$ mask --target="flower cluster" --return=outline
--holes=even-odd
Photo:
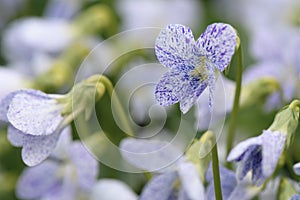
[[[187,0],[179,1],[116,0],[112,2],[68,0],[43,0],[32,9],[32,1],[0,1],[0,75],[0,199],[87,200],[237,200],[263,199],[294,200],[300,199],[300,165],[298,128],[300,112],[300,57],[299,16],[300,5],[298,0],[258,0],[234,2],[230,0],[224,2]],[[118,30],[152,26],[165,27],[136,29],[117,34]],[[227,22],[212,22],[223,17]],[[205,29],[201,30],[207,22],[211,22]],[[237,30],[243,30],[240,36]]]

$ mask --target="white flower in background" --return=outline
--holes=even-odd
[[[195,166],[183,156],[181,150],[169,143],[156,140],[149,140],[126,138],[120,143],[121,153],[124,159],[134,166],[147,171],[160,173],[157,175],[153,176],[151,180],[146,184],[141,193],[140,200],[147,200],[158,199],[162,200],[179,199],[188,199],[193,200],[204,199],[205,194],[203,184],[200,179],[199,175]]]
[[[202,12],[201,11],[202,9],[199,1],[193,0],[137,0],[123,0],[118,2],[117,8],[122,18],[123,29],[129,29],[141,27],[163,27],[169,24],[175,23],[186,24],[192,27],[198,27],[201,23],[202,15],[201,17]]]
[[[291,28],[297,28],[300,22],[300,0],[254,0],[250,1],[246,0],[225,0],[227,1],[217,2],[216,5],[221,10],[232,20],[236,21],[240,23],[252,33],[258,31],[263,28],[276,28],[280,27]]]
[[[86,199],[89,195],[96,182],[99,171],[99,166],[97,160],[94,159],[85,148],[81,142],[72,140],[70,129],[66,129],[60,136],[56,147],[50,157],[39,165],[25,169],[18,180],[16,188],[16,194],[19,198],[24,199],[65,200]]]
[[[23,88],[26,81],[26,77],[18,72],[18,71],[13,69],[4,67],[0,67],[0,86],[1,84],[0,91],[0,101],[8,94],[16,90]]]
[[[44,14],[45,14],[46,17],[56,18],[60,18],[69,19],[75,16],[77,12],[79,12],[84,3],[86,3],[90,1],[91,0],[50,0],[47,5],[47,7]]]
[[[131,188],[124,183],[118,180],[114,179],[100,179],[94,186],[91,193],[90,200],[99,200],[100,197],[101,199],[102,200],[111,200],[115,199],[120,200],[137,200],[138,196],[131,190]]]
[[[27,62],[32,60],[38,54],[42,53],[52,55],[57,55],[71,43],[75,36],[72,30],[70,23],[68,21],[55,19],[31,18],[28,18],[16,21],[10,25],[3,35],[3,43],[2,50],[4,53],[7,60],[11,62],[18,61],[23,62]]]

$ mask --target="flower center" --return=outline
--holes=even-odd
[[[206,65],[208,61],[207,60],[204,56],[202,57],[201,58],[198,66],[194,69],[190,71],[190,76],[197,78],[199,78],[199,80],[207,80],[208,78],[208,70]]]

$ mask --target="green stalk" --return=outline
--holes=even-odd
[[[116,93],[112,96],[114,89],[114,88],[111,82],[108,78],[104,76],[100,76],[100,77],[99,81],[103,84],[108,92],[110,97],[111,97],[112,103],[116,108],[118,112],[118,116],[120,120],[122,126],[125,130],[125,131],[128,135],[132,136],[134,135],[127,117],[123,108],[120,102],[119,98]]]
[[[242,50],[241,46],[240,46],[237,51],[238,56],[237,58],[237,62],[236,69],[237,67],[236,76],[236,87],[234,100],[232,112],[231,112],[229,125],[227,139],[226,152],[226,154],[227,156],[232,148],[234,139],[235,130],[236,126],[237,116],[239,108],[239,104],[241,91],[242,77],[243,61],[242,54]],[[229,163],[226,164],[229,165]]]
[[[222,200],[222,191],[220,177],[219,167],[218,152],[217,147],[217,143],[216,143],[213,148],[212,151],[212,158],[213,176],[214,181],[215,199],[218,200]]]

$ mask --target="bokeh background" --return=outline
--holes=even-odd
[[[300,95],[299,86],[300,58],[300,36],[299,32],[300,18],[300,1],[294,0],[134,0],[0,0],[0,99],[10,92],[22,88],[34,88],[49,93],[65,93],[72,88],[77,70],[88,54],[100,43],[121,32],[141,28],[157,27],[162,28],[171,23],[178,23],[183,24],[191,28],[196,39],[204,31],[207,25],[214,22],[223,22],[231,24],[238,31],[243,49],[244,61],[244,67],[245,105],[241,110],[239,114],[237,141],[260,134],[262,130],[268,127],[271,123],[275,114],[281,107]],[[106,60],[118,55],[118,50],[123,45],[140,44],[154,44],[154,40],[144,30],[143,34],[121,43],[108,43],[105,47],[93,61],[90,74],[94,73],[92,67],[105,69],[104,73],[115,83],[132,67],[146,63],[157,63],[153,48],[137,50],[118,57],[111,62]],[[11,146],[6,138],[6,124],[0,124],[0,199],[17,199],[15,195],[15,184],[26,165],[21,160],[21,149]],[[103,130],[115,134],[107,136],[117,145],[124,136],[114,121],[110,108],[110,100],[107,95],[95,105],[99,115],[99,120]],[[151,93],[137,95],[130,106],[131,116],[137,124],[143,127],[150,123],[151,119],[148,114],[148,110],[153,103],[153,97]],[[101,164],[99,178],[113,178],[124,181],[138,194],[147,180],[142,174],[132,174],[118,171]],[[268,86],[262,85],[248,84],[265,77],[270,77],[278,82],[283,92],[283,98],[279,98],[277,92],[267,90]],[[170,109],[165,129],[171,132],[176,129],[180,113],[176,105]],[[299,148],[295,145],[290,151],[294,161],[300,161]],[[137,77],[133,76],[124,86],[123,95],[128,95],[126,91],[131,87]],[[138,77],[156,76],[160,77],[161,72],[151,71],[139,74]],[[229,72],[226,76],[229,80],[235,81],[235,65],[232,65]],[[76,129],[73,123],[73,138],[78,139]],[[206,130],[199,126],[197,138]],[[221,134],[220,144],[227,134]]]

